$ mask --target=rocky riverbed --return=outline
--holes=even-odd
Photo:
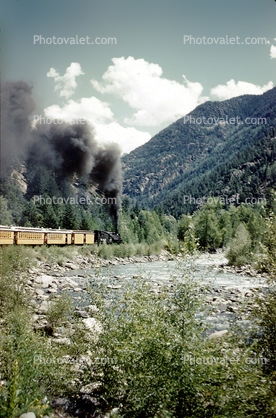
[[[70,325],[57,327],[54,331],[49,329],[46,312],[59,295],[65,292],[71,296],[74,303],[74,308],[87,330],[95,335],[101,331],[101,325],[94,317],[98,309],[96,305],[92,303],[88,291],[90,286],[100,281],[106,284],[110,291],[116,295],[123,290],[125,283],[133,282],[141,276],[151,280],[152,286],[151,292],[161,292],[164,285],[174,286],[174,280],[172,272],[178,263],[184,259],[180,256],[174,257],[164,250],[159,256],[139,256],[128,258],[122,258],[116,257],[111,260],[104,260],[94,256],[77,254],[72,260],[65,260],[62,266],[57,263],[50,264],[44,261],[39,261],[37,266],[29,270],[27,286],[33,295],[31,303],[34,308],[33,323],[34,328],[44,329],[55,343],[64,345],[71,344],[68,336]],[[227,265],[227,260],[223,252],[213,254],[202,254],[195,258],[187,257],[184,264],[189,272],[209,286],[205,294],[205,308],[200,315],[208,327],[207,338],[220,338],[227,334],[231,321],[243,326],[249,326],[248,316],[254,307],[254,294],[261,294],[265,287],[265,277],[259,274],[250,266],[239,268],[234,268]],[[70,409],[70,401],[63,399],[53,401],[53,405],[58,414],[52,417],[67,416],[65,411]],[[84,387],[83,397],[88,397]]]
[[[127,258],[122,258],[116,257],[111,260],[100,259],[93,255],[86,256],[80,254],[76,254],[73,260],[65,260],[62,266],[57,263],[50,263],[43,261],[39,261],[37,266],[30,269],[28,273],[28,278],[27,287],[32,292],[33,296],[31,303],[34,308],[36,313],[33,318],[34,327],[43,327],[47,325],[47,321],[45,315],[52,301],[63,292],[69,293],[73,300],[78,301],[85,298],[85,294],[87,293],[87,289],[89,278],[94,277],[94,273],[91,273],[91,269],[97,269],[109,266],[143,263],[173,259],[168,252],[164,251],[160,255],[142,256],[138,256]],[[87,324],[89,323],[88,318],[91,318],[88,314],[82,313]]]
[[[88,286],[92,283],[100,280],[105,281],[106,285],[115,292],[124,286],[125,282],[136,278],[140,275],[145,276],[149,267],[155,267],[152,281],[153,291],[158,292],[162,285],[172,282],[171,271],[179,261],[183,261],[183,256],[174,257],[164,250],[160,255],[142,256],[137,256],[129,258],[122,258],[116,257],[111,260],[104,260],[94,256],[88,256],[77,254],[73,260],[66,260],[61,267],[58,263],[48,263],[40,260],[37,267],[30,269],[29,274],[28,287],[33,293],[32,305],[35,309],[34,326],[42,327],[47,325],[45,314],[52,300],[63,292],[69,293],[75,302],[76,308],[83,316],[84,321],[88,324],[92,322],[93,315],[89,316],[89,305],[82,310],[79,305],[86,300]],[[238,313],[238,307],[265,286],[265,277],[259,274],[250,266],[235,268],[227,265],[227,260],[223,252],[214,254],[204,253],[195,258],[190,257],[186,258],[187,268],[191,270],[197,279],[202,278],[205,282],[209,279],[210,287],[206,297],[205,303],[213,308],[210,317],[204,317],[213,324],[212,329],[216,331],[229,326],[227,319],[231,314]],[[138,268],[135,270],[129,268],[131,264]],[[248,305],[248,313],[253,307]],[[101,276],[97,273],[101,268]],[[120,273],[113,272],[114,268]],[[151,265],[144,265],[150,261]],[[237,277],[241,278],[237,284]],[[163,272],[167,269],[167,275]],[[88,302],[83,303],[84,307]],[[117,266],[121,266],[119,270]]]

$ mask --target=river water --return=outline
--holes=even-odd
[[[107,285],[110,290],[111,298],[116,299],[124,289],[127,284],[135,284],[138,278],[142,277],[152,284],[153,290],[157,292],[164,285],[170,285],[172,288],[174,279],[180,279],[182,274],[187,275],[199,284],[209,285],[208,297],[209,311],[203,310],[202,315],[203,321],[208,325],[209,333],[229,328],[231,321],[235,321],[240,325],[244,324],[248,327],[248,322],[239,316],[237,312],[237,305],[244,301],[254,292],[261,292],[266,286],[264,278],[251,277],[246,275],[231,273],[227,272],[219,266],[228,263],[222,252],[217,254],[203,254],[195,259],[188,259],[180,264],[178,261],[157,261],[153,262],[112,265],[98,269],[75,270],[67,272],[65,276],[68,276],[76,282],[82,287],[84,293],[77,296],[73,291],[72,294],[74,301],[83,305],[91,303],[91,299],[87,298],[85,290],[88,285],[97,286],[101,283]]]

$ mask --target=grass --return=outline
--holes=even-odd
[[[164,245],[164,241],[159,241],[152,244],[142,243],[129,243],[109,245],[105,244],[95,245],[86,245],[80,248],[79,247],[79,252],[86,255],[90,253],[96,255],[101,258],[106,259],[110,259],[116,257],[129,258],[138,255],[143,255],[147,256],[155,254],[159,255]]]
[[[33,252],[34,250],[34,255],[38,260],[43,261],[48,261],[46,262],[51,263],[55,262],[62,266],[65,260],[72,259],[76,256],[78,251],[77,247],[73,246],[59,246],[53,245],[49,246],[47,245],[43,245],[45,246],[40,246],[34,247]]]

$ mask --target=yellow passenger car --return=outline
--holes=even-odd
[[[93,232],[92,234],[90,230],[89,232],[85,232],[85,243],[88,244],[94,244],[95,240],[95,235]]]
[[[84,244],[84,233],[82,233],[74,231],[72,235],[73,237],[73,244]]]
[[[0,244],[13,244],[14,242],[14,231],[8,230],[0,230]]]
[[[46,235],[46,243],[48,244],[52,244],[56,245],[65,244],[66,242],[66,233],[56,232],[48,232],[44,235]]]
[[[15,243],[17,244],[36,245],[43,245],[44,243],[44,234],[43,232],[25,231],[16,231],[15,234]]]

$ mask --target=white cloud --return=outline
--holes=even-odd
[[[276,58],[276,46],[272,45],[270,51],[270,57],[272,58]]]
[[[112,58],[113,63],[104,74],[102,84],[95,80],[90,80],[96,90],[102,93],[111,93],[123,99],[129,106],[137,111],[133,114],[132,118],[125,118],[124,122],[128,124],[133,124],[143,126],[156,126],[165,122],[169,123],[188,113],[201,103],[207,99],[200,96],[204,87],[198,82],[189,82],[184,75],[184,84],[179,83],[162,77],[163,70],[159,65],[147,62],[143,59],[136,60],[132,57],[124,58]]]
[[[48,118],[64,120],[66,122],[70,122],[75,119],[85,119],[93,125],[99,123],[104,123],[113,120],[113,113],[109,107],[109,104],[98,99],[93,96],[89,98],[83,98],[78,101],[70,100],[62,108],[58,105],[54,105],[50,106],[44,110],[45,114]]]
[[[51,77],[54,78],[55,83],[57,83],[55,87],[55,91],[57,90],[61,90],[60,92],[60,96],[63,97],[63,96],[67,98],[67,99],[73,94],[76,87],[77,87],[76,78],[76,77],[84,74],[81,69],[80,63],[72,62],[68,68],[67,68],[65,73],[62,77],[59,74],[54,68],[50,68],[50,70],[47,74],[47,77]]]
[[[150,140],[151,136],[148,132],[139,131],[136,128],[130,127],[125,128],[116,122],[113,122],[109,124],[99,124],[95,126],[95,137],[99,143],[115,142],[120,145],[123,153],[128,153],[138,147],[144,144]]]
[[[208,99],[202,96],[203,86],[197,82],[191,82],[183,75],[183,84],[162,77],[163,70],[159,65],[150,63],[142,59],[136,60],[132,57],[112,58],[113,63],[102,76],[102,81],[90,80],[97,92],[113,94],[128,104],[134,111],[132,117],[124,119],[124,123],[142,126],[163,126],[165,122],[168,124],[183,116]],[[123,152],[127,153],[148,141],[151,137],[150,133],[138,130],[134,127],[125,127],[119,124],[110,108],[110,104],[92,96],[75,101],[71,99],[62,106],[54,105],[48,107],[44,110],[46,118],[55,119],[60,119],[70,123],[75,120],[84,119],[93,126],[96,140],[101,144],[115,142],[121,146]],[[222,100],[246,94],[261,94],[273,87],[272,81],[262,87],[246,82],[240,81],[236,82],[232,79],[224,85],[219,85],[211,90],[211,94]],[[60,90],[60,95],[69,98],[73,93],[77,85],[76,77],[83,74],[80,64],[72,62],[67,69],[64,76],[60,76],[53,67],[46,75],[54,78],[56,85],[55,90]],[[276,47],[272,47],[271,52],[276,53]]]
[[[132,127],[125,128],[115,121],[114,120],[113,113],[109,107],[109,104],[98,99],[93,96],[89,98],[83,98],[78,101],[70,100],[62,107],[55,105],[50,106],[44,110],[46,117],[52,119],[58,119],[69,123],[75,120],[84,119],[88,121],[94,128],[95,139],[102,144],[113,142],[117,143],[121,148],[123,153],[127,153],[148,141],[152,136],[147,132],[140,131]]]
[[[211,95],[217,96],[219,99],[224,100],[243,95],[248,94],[253,94],[257,95],[262,94],[267,91],[273,88],[273,82],[271,81],[266,85],[262,87],[254,84],[242,81],[238,81],[237,84],[234,79],[230,79],[225,85],[219,85],[212,89],[211,90]]]

